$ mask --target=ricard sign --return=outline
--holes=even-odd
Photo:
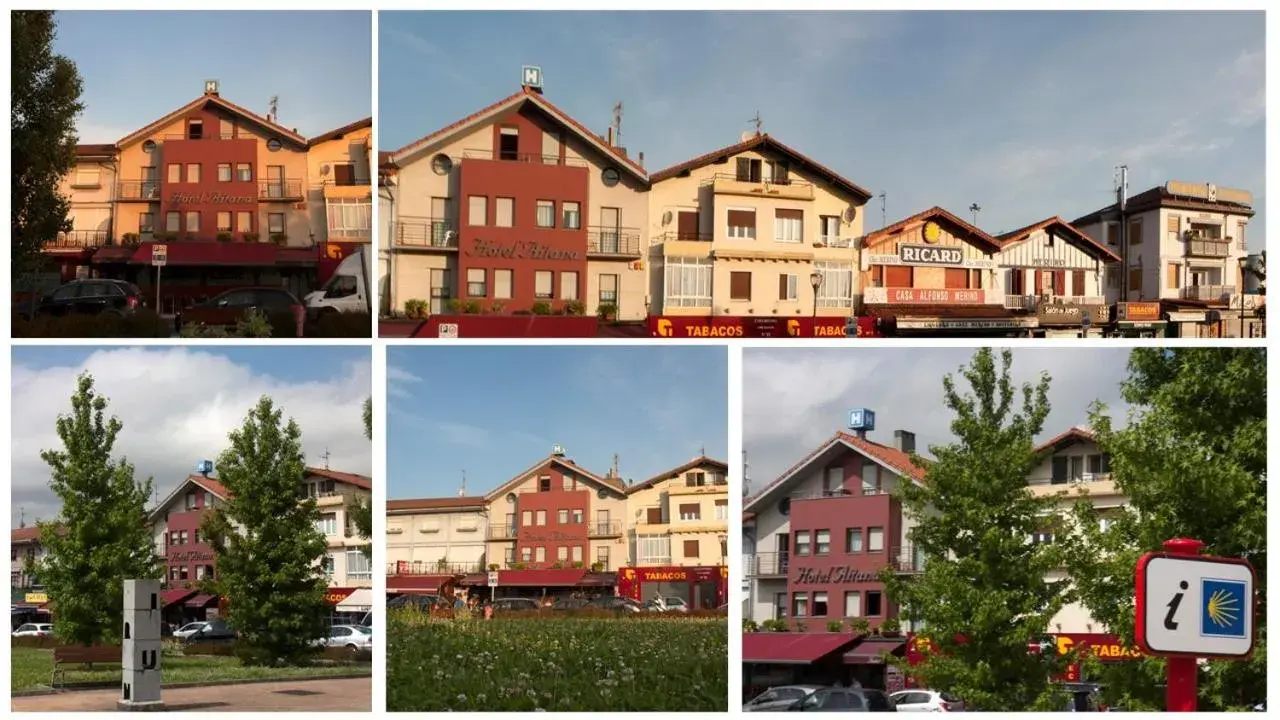
[[[899,245],[899,258],[905,264],[928,265],[963,265],[964,258],[961,248],[955,247],[945,247],[933,245]]]

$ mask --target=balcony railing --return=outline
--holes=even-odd
[[[734,174],[717,174],[705,181],[703,185],[711,185],[714,193],[752,196],[757,197],[771,197],[802,200],[813,200],[815,191],[813,184],[788,177],[784,179],[744,178]]]
[[[1200,239],[1189,239],[1185,243],[1185,251],[1188,256],[1223,258],[1230,256],[1230,240]]]
[[[260,200],[271,201],[289,201],[302,200],[304,196],[302,188],[303,184],[301,180],[271,180],[258,182],[258,196]]]
[[[712,233],[677,231],[669,231],[658,236],[658,242],[690,241],[711,242],[714,238]]]
[[[765,552],[746,556],[746,576],[751,577],[769,577],[786,576],[789,568],[790,553]]]
[[[513,525],[491,525],[487,526],[486,538],[492,540],[513,540],[517,538],[518,527]]]
[[[1087,306],[1092,305],[1106,305],[1106,299],[1100,296],[1081,296],[1045,295],[1041,296],[1033,295],[1004,295],[1004,309],[1034,311],[1043,304],[1062,304]]]
[[[895,573],[900,574],[917,574],[924,571],[924,560],[922,556],[918,557],[913,546],[907,545],[902,547],[890,548],[889,563]]]
[[[824,236],[819,236],[817,245],[822,247],[839,248],[849,248],[853,247],[854,241],[854,237]]]
[[[889,491],[884,488],[856,488],[850,489],[840,488],[842,489],[820,490],[793,493],[787,496],[792,500],[811,500],[822,499],[890,495]]]
[[[588,226],[587,231],[587,251],[588,255],[616,256],[637,258],[641,257],[641,231],[637,228],[609,228],[598,226]]]
[[[605,522],[594,522],[588,524],[588,535],[593,538],[621,536],[623,534],[622,523],[619,521],[607,521]]]
[[[465,574],[476,573],[485,571],[485,567],[479,562],[461,563],[417,561],[413,562],[394,562],[386,564],[386,576],[405,576],[455,574]]]
[[[421,220],[400,220],[395,223],[394,244],[399,247],[447,250],[457,250],[459,245],[455,222],[451,220],[429,218]]]
[[[1034,309],[1036,297],[1032,295],[1017,295],[1007,294],[1004,298],[1004,308],[1014,310],[1023,310],[1030,311]]]
[[[109,245],[109,236],[106,230],[73,230],[58,233],[56,237],[43,243],[45,248],[94,248]]]
[[[1180,289],[1180,298],[1204,301],[1218,301],[1222,300],[1224,296],[1229,296],[1234,290],[1234,286],[1222,285],[1195,285],[1186,287]]]
[[[583,159],[567,157],[563,158],[557,155],[546,155],[531,153],[509,152],[500,150],[466,149],[463,153],[463,158],[513,162],[557,166],[587,167],[588,163]]]
[[[203,133],[198,137],[194,137],[181,133],[177,133],[163,134],[160,138],[166,141],[183,140],[227,140],[236,139],[235,133]],[[251,136],[245,135],[239,139],[252,139]]]
[[[117,183],[116,196],[117,200],[132,201],[158,201],[160,197],[160,190],[161,182],[157,180],[125,180]]]

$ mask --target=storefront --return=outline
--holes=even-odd
[[[490,587],[488,573],[475,573],[467,575],[459,582],[468,595],[475,596],[482,600],[508,598],[530,598],[545,604],[562,598],[581,597],[589,598],[614,595],[618,577],[614,572],[594,572],[584,569],[551,569],[499,570],[497,587]]]
[[[352,624],[359,624],[371,610],[372,600],[372,591],[368,588],[352,588],[332,587],[327,589],[324,599],[326,603],[330,608],[330,621],[331,625]]]
[[[869,306],[867,311],[885,336],[923,336],[978,337],[997,338],[1029,337],[1039,326],[1037,317],[1016,315],[1001,307],[987,306],[957,307],[953,305],[934,305],[893,305]]]
[[[1114,305],[1113,320],[1108,329],[1108,335],[1115,337],[1148,338],[1164,337],[1166,323],[1161,314],[1160,302],[1122,302]]]
[[[1036,317],[1038,328],[1035,334],[1038,337],[1053,338],[1065,338],[1102,337],[1110,320],[1110,307],[1106,305],[1087,305],[1067,302],[1041,303],[1036,305]]]
[[[653,337],[672,338],[842,338],[847,336],[848,317],[796,317],[714,316],[710,317],[688,316],[650,316],[648,320],[649,335]],[[857,337],[874,336],[874,323],[866,318],[858,318],[855,324]]]
[[[770,687],[789,684],[844,685],[856,684],[864,687],[894,692],[906,686],[904,674],[886,661],[886,656],[904,657],[910,639],[904,635],[857,635],[847,632],[805,632],[801,633],[754,632],[743,634],[743,696],[747,699]]]
[[[618,573],[618,595],[642,602],[647,602],[656,596],[667,598],[680,597],[691,609],[704,610],[714,610],[727,602],[727,587],[728,569],[724,566],[671,567],[625,567]]]

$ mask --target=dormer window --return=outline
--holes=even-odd
[[[200,119],[192,119],[188,121],[187,135],[187,139],[198,140],[203,138],[203,121]]]

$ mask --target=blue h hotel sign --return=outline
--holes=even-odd
[[[874,411],[863,408],[849,410],[849,416],[848,427],[853,430],[866,431],[873,431],[875,428],[875,415]]]
[[[540,67],[527,65],[522,67],[522,85],[537,89],[541,89],[543,84],[542,71]]]
[[[1200,635],[1209,638],[1241,638],[1246,638],[1245,616],[1248,605],[1247,583],[1239,581],[1203,578],[1201,582],[1201,602]]]

